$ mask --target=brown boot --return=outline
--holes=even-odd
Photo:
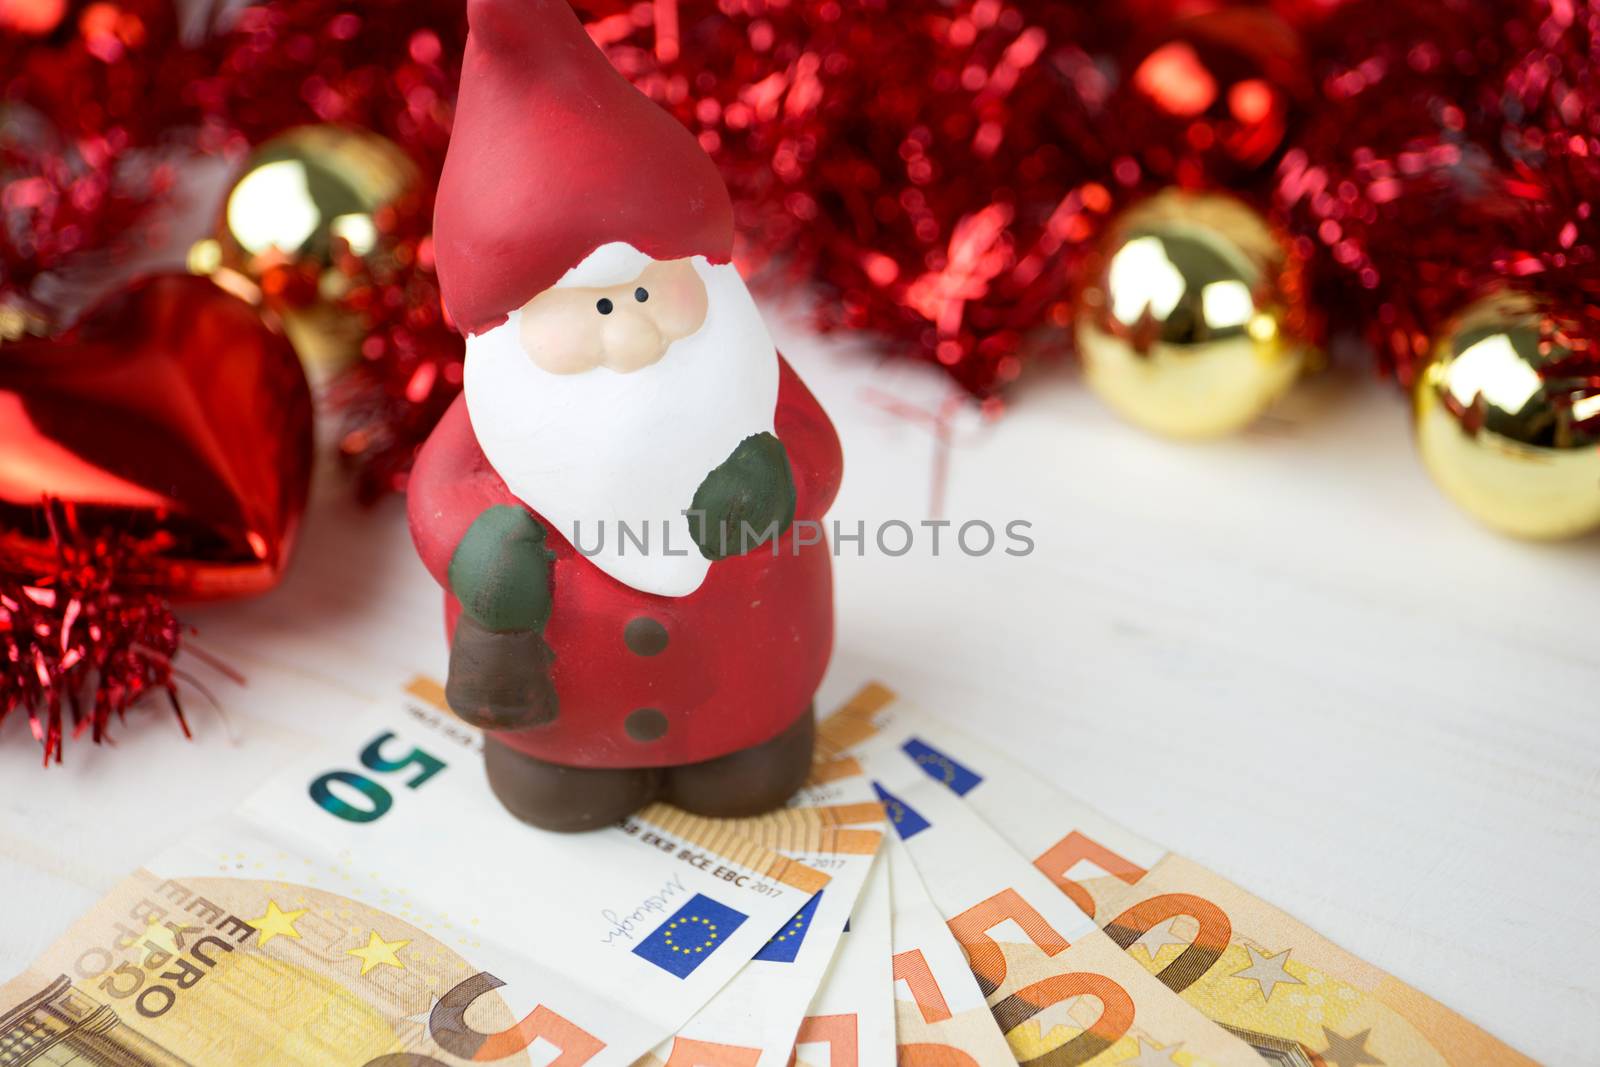
[[[662,773],[656,768],[578,768],[551,763],[529,756],[486,734],[484,754],[490,787],[506,809],[517,818],[543,829],[564,832],[586,831],[610,825],[653,801],[660,792]]]
[[[661,799],[692,812],[711,817],[742,817],[760,814],[783,806],[807,778],[812,762],[815,729],[813,710],[809,707],[795,722],[776,737],[760,745],[700,763],[667,768]]]

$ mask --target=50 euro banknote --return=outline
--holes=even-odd
[[[900,699],[882,686],[870,685],[830,718],[823,731],[835,752],[863,744],[896,748],[929,779],[962,800],[1137,962],[1197,1009],[1249,1043],[1267,1062],[1288,1067],[1502,1067],[1534,1063],[1487,1032],[1385,972],[1357,958],[1287,914],[1215,873],[1128,830],[970,736]]]
[[[345,739],[295,762],[230,814],[172,848],[117,887],[25,972],[0,989],[0,1061],[11,1064],[243,1067],[434,1067],[486,1063],[625,1067],[683,1026],[829,882],[828,875],[740,837],[711,840],[689,828],[669,829],[644,816],[586,835],[554,835],[523,825],[501,810],[484,781],[478,733],[418,702],[398,700],[381,709],[329,708]]]
[[[897,1062],[904,1067],[1004,1067],[1015,1061],[962,952],[917,873],[915,865],[898,835],[890,835],[883,848],[892,904],[891,937],[892,956],[891,967],[895,1007]]]
[[[792,1067],[868,1067],[895,1062],[895,1036],[891,885],[886,844],[878,853],[827,970],[796,1035]]]

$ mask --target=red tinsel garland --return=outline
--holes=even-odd
[[[1321,103],[1278,168],[1277,207],[1314,265],[1315,302],[1329,315],[1334,344],[1353,338],[1376,356],[1378,370],[1408,387],[1428,354],[1433,336],[1451,314],[1501,281],[1495,263],[1518,227],[1519,207],[1487,132],[1496,105],[1494,87],[1528,42],[1528,4],[1520,0],[1445,0],[1429,5],[1397,5],[1387,0],[1351,0],[1317,28],[1315,67]]]
[[[1307,248],[1321,250],[1318,304],[1342,311],[1346,328],[1377,354],[1379,370],[1409,388],[1450,317],[1479,297],[1498,290],[1524,290],[1548,313],[1549,341],[1573,349],[1573,357],[1546,369],[1570,403],[1600,393],[1600,223],[1593,217],[1600,188],[1600,110],[1594,73],[1600,12],[1598,0],[1454,0],[1414,10],[1374,0],[1360,0],[1339,11],[1320,31],[1323,105],[1279,170],[1279,206]]]
[[[1511,278],[1574,310],[1593,308],[1590,229],[1593,3],[1537,0],[1285,0],[1217,5],[1153,0],[1094,6],[1000,0],[649,0],[577,0],[580,13],[620,70],[693,130],[727,176],[744,236],[740,263],[767,280],[812,282],[819,325],[878,331],[895,351],[939,364],[973,394],[990,396],[1019,374],[1027,359],[1064,352],[1069,308],[1076,260],[1111,214],[1163,184],[1227,188],[1275,211],[1321,265],[1316,302],[1376,348],[1382,370],[1407,382],[1442,316],[1478,289]],[[34,109],[57,140],[0,143],[7,224],[26,236],[0,265],[0,294],[27,294],[30,280],[80,247],[110,243],[164,178],[128,185],[136,150],[186,126],[198,146],[252,144],[299,122],[346,122],[381,132],[414,156],[426,179],[419,198],[380,219],[382,258],[350,263],[346,306],[369,330],[362,362],[332,393],[345,419],[342,448],[360,469],[363,496],[400,486],[415,450],[460,385],[461,344],[437,313],[428,241],[431,186],[445,147],[464,22],[460,0],[275,0],[244,9],[221,37],[186,47],[165,0],[68,1],[58,25],[19,34],[4,47],[8,109]]]
[[[1063,100],[1058,73],[1082,13],[1068,7],[1035,7],[980,0],[952,7],[927,4],[911,18],[897,6],[886,18],[906,24],[897,37],[886,27],[873,34],[873,46],[840,52],[841,88],[815,112],[814,159],[790,192],[817,205],[816,217],[805,225],[817,255],[811,272],[823,287],[817,315],[824,328],[870,329],[897,343],[901,353],[934,362],[975,395],[986,396],[1019,376],[1030,332],[1048,321],[1064,321],[1074,254],[1112,204],[1103,176],[1054,129],[1049,113]]]
[[[171,149],[219,148],[216,128],[206,123],[195,86],[209,68],[206,56],[183,41],[176,11],[167,0],[125,0],[117,4],[72,0],[63,4],[56,22],[32,22],[30,30],[10,30],[0,37],[0,259],[0,308],[9,307],[40,319],[42,327],[61,327],[48,291],[41,292],[40,278],[69,266],[77,255],[90,251],[107,254],[161,240],[142,229],[149,209],[172,190],[176,177]]]
[[[1552,340],[1572,350],[1573,356],[1545,369],[1546,375],[1561,382],[1560,394],[1571,404],[1600,395],[1600,217],[1600,44],[1600,0],[1568,2],[1539,1],[1536,41],[1510,69],[1498,93],[1499,144],[1507,157],[1508,187],[1519,210],[1511,241],[1499,253],[1494,267],[1510,286],[1531,294],[1551,316]],[[1599,410],[1584,423],[1600,427]]]
[[[19,708],[26,711],[33,736],[42,744],[44,762],[61,761],[68,718],[74,738],[88,732],[96,743],[106,738],[112,716],[121,720],[133,704],[152,691],[163,690],[186,738],[190,732],[177,696],[173,667],[182,628],[166,601],[155,594],[119,591],[116,578],[124,568],[148,570],[157,547],[114,532],[90,536],[77,528],[70,508],[53,504],[47,512],[57,553],[56,565],[50,573],[22,575],[0,570],[0,723]]]
[[[357,126],[386,136],[417,163],[422,185],[408,200],[378,214],[379,246],[365,257],[346,256],[339,265],[350,281],[337,303],[364,328],[359,362],[334,383],[328,396],[340,420],[339,449],[356,470],[358,493],[365,500],[402,487],[415,453],[460,389],[464,343],[443,319],[431,253],[431,222],[434,188],[448,143],[453,101],[466,31],[464,5],[455,0],[284,0],[245,9],[231,30],[216,42],[217,68],[213,98],[216,113],[254,144],[301,123],[325,122]]]

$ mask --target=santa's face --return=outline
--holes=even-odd
[[[659,361],[671,345],[693,335],[704,324],[708,300],[705,287],[690,260],[650,262],[637,276],[612,286],[555,287],[534,298],[521,309],[519,335],[523,348],[537,365],[553,374],[581,373],[601,366],[623,374],[638,371]]]
[[[687,510],[702,480],[748,436],[773,430],[778,373],[775,349],[747,288],[732,265],[711,265],[703,258],[655,262],[624,243],[604,246],[496,328],[467,339],[465,390],[469,416],[486,457],[511,491],[614,578],[645,592],[678,597],[698,589],[710,565],[690,538]],[[620,523],[633,532],[633,539],[621,537]]]

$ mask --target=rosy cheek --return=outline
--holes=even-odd
[[[703,285],[695,273],[690,269],[682,272],[674,272],[671,277],[659,282],[652,291],[652,316],[663,336],[673,339],[682,339],[696,332],[703,323],[707,312],[707,296]]]
[[[520,339],[523,348],[538,366],[552,374],[575,374],[588,370],[596,364],[601,353],[600,334],[600,318],[591,306],[563,300],[542,307],[537,300],[523,309],[520,327]]]

